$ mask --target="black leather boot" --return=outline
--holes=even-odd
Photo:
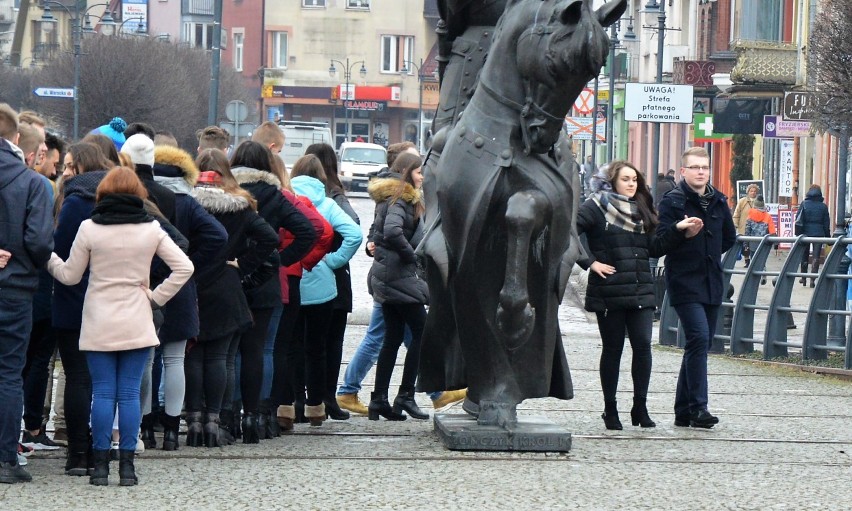
[[[135,456],[135,450],[120,450],[119,457],[119,468],[120,486],[132,486],[138,484],[138,479],[135,472],[134,460]]]
[[[630,412],[631,416],[631,421],[633,426],[640,426],[643,428],[652,428],[656,426],[655,422],[650,417],[648,413],[645,398],[634,398],[633,403],[633,407]]]
[[[170,416],[163,413],[160,417],[160,421],[163,427],[164,433],[162,448],[166,451],[173,451],[178,449],[179,445],[178,439],[179,437],[180,416]]]
[[[89,457],[90,453],[84,447],[82,451],[78,449],[72,450],[69,446],[65,467],[65,474],[71,476],[83,476],[88,475],[90,461]]]
[[[233,410],[224,409],[220,411],[219,434],[219,444],[223,446],[235,445],[235,438],[233,433],[235,430]]]
[[[373,392],[371,395],[371,400],[368,406],[368,420],[379,420],[379,416],[383,416],[386,420],[395,421],[404,421],[407,417],[401,414],[395,413],[393,409],[388,401],[387,392]]]
[[[350,413],[340,408],[339,404],[337,402],[336,398],[332,398],[330,399],[326,399],[323,401],[325,405],[325,409],[329,419],[336,420],[348,420],[350,417]]]
[[[259,426],[256,413],[247,412],[243,415],[242,422],[242,438],[244,444],[255,444],[259,443]]]
[[[393,408],[393,412],[400,415],[404,411],[413,418],[417,419],[424,420],[429,418],[429,414],[422,411],[416,403],[413,391],[400,391],[394,401]]]
[[[269,434],[268,425],[268,413],[259,411],[254,415],[256,416],[258,432],[258,439],[263,440],[271,439],[273,437]]]
[[[272,411],[273,408],[269,399],[266,399],[261,401],[258,411],[259,417],[259,427],[263,427],[265,431],[260,431],[261,439],[271,439],[280,436],[280,428],[275,416]]]
[[[90,485],[107,486],[108,482],[110,455],[109,450],[94,450],[92,455],[94,460],[94,467],[90,475]]]
[[[140,429],[140,433],[145,449],[156,449],[157,445],[154,427],[156,421],[156,417],[154,413],[150,413],[143,416]]]
[[[618,415],[617,406],[617,401],[605,401],[605,412],[601,416],[605,423],[606,430],[622,430],[623,428]]]
[[[219,447],[218,435],[219,433],[219,413],[206,413],[206,421],[203,427],[203,435],[204,445],[209,448],[212,447]]]
[[[202,415],[201,412],[189,412],[186,414],[187,430],[186,445],[190,447],[199,447],[203,445],[203,426],[201,422]]]

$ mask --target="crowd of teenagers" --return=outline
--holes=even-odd
[[[422,157],[409,142],[389,145],[386,167],[367,186],[376,207],[366,241],[338,177],[336,151],[327,144],[312,144],[289,170],[279,158],[285,137],[275,123],[262,123],[248,140],[229,151],[229,135],[215,125],[199,130],[196,157],[179,148],[173,136],[144,124],[114,119],[68,147],[46,130],[44,121],[32,112],[17,113],[0,103],[0,362],[0,483],[31,481],[22,452],[32,447],[52,449],[67,441],[66,475],[88,476],[92,485],[108,485],[110,461],[117,459],[120,485],[137,485],[134,456],[146,449],[178,450],[182,419],[186,427],[185,447],[213,447],[258,442],[292,431],[298,422],[320,427],[326,419],[347,420],[352,412],[376,420],[428,419],[414,398],[428,294],[415,253],[423,232]],[[620,361],[626,337],[632,346],[633,401],[630,415],[633,426],[655,427],[646,404],[652,365],[651,335],[655,302],[650,260],[665,255],[668,296],[683,325],[686,341],[674,405],[676,426],[710,428],[719,420],[708,411],[707,356],[722,298],[721,254],[734,245],[736,231],[726,197],[709,185],[709,154],[700,147],[684,152],[678,179],[655,205],[641,171],[626,161],[615,161],[594,170],[588,199],[581,205],[575,222],[586,246],[579,265],[590,270],[585,308],[597,315],[602,344],[600,371],[606,429],[622,429],[616,399]],[[344,334],[354,300],[348,263],[362,245],[373,260],[367,283],[374,302],[369,325],[339,384]],[[436,412],[466,399],[465,389],[430,394]],[[407,345],[399,388],[391,402],[390,384],[400,345]],[[368,404],[359,400],[362,381],[376,363],[375,384]],[[62,366],[55,397],[52,379],[57,351]],[[50,416],[56,428],[52,439],[45,429]]]
[[[19,113],[0,103],[0,338],[0,483],[31,481],[24,455],[33,449],[57,449],[67,443],[66,475],[87,476],[92,485],[108,485],[110,461],[118,461],[119,485],[137,485],[134,457],[145,449],[228,446],[240,439],[248,445],[292,431],[298,422],[320,427],[326,419],[347,420],[352,413],[395,420],[429,418],[413,398],[428,291],[417,271],[414,250],[422,233],[421,157],[412,143],[393,144],[388,148],[388,166],[368,186],[377,210],[367,243],[338,177],[336,151],[328,144],[312,144],[290,170],[279,159],[285,136],[274,122],[261,123],[250,139],[230,149],[228,134],[215,125],[199,130],[196,156],[182,150],[170,133],[116,118],[67,147],[45,127],[45,121],[32,111]],[[362,245],[374,259],[369,285],[375,303],[368,330],[338,388],[344,335],[353,299],[348,263]],[[400,386],[393,402],[389,400],[390,382],[398,350],[404,342],[408,348]],[[430,394],[436,411],[465,399],[464,389]],[[377,361],[377,379],[368,404],[357,398],[363,379]],[[55,427],[52,438],[45,427],[51,416]],[[54,397],[53,371],[60,372]],[[184,420],[186,437],[179,440]]]

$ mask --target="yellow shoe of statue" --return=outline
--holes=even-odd
[[[455,404],[463,401],[466,397],[467,393],[467,389],[460,389],[462,390],[444,391],[437,399],[433,400],[433,405],[436,412],[442,412],[449,408]]]
[[[368,407],[360,401],[357,394],[341,394],[336,397],[338,405],[343,409],[356,414],[364,415],[368,415]]]

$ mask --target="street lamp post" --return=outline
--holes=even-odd
[[[52,14],[50,5],[56,5],[65,10],[72,19],[72,29],[74,64],[73,105],[73,136],[76,141],[79,137],[79,100],[80,78],[80,58],[82,54],[81,47],[84,27],[83,22],[83,16],[87,17],[90,10],[100,6],[108,7],[109,3],[100,3],[90,6],[81,13],[80,2],[75,2],[73,12],[64,4],[56,0],[45,0],[43,14],[40,20],[42,29],[48,33],[54,29],[58,21]],[[107,11],[101,18],[102,33],[108,36],[112,34],[116,25],[111,12]]]
[[[418,77],[418,112],[417,135],[417,142],[418,148],[422,154],[424,151],[422,140],[422,124],[423,120],[422,116],[423,110],[423,76],[422,74],[423,60],[421,57],[419,65],[409,61],[404,61],[402,70],[399,72],[402,74],[408,74],[409,70],[408,66],[410,65],[416,69]]]
[[[345,91],[345,97],[343,101],[345,120],[344,142],[348,141],[349,137],[348,108],[346,102],[349,98],[350,94],[349,86],[350,86],[352,68],[358,64],[362,64],[358,74],[364,79],[368,73],[363,60],[350,63],[350,59],[347,57],[344,62],[338,60],[332,59],[330,61],[329,73],[330,77],[335,77],[337,71],[335,65],[335,63],[339,64],[344,69]],[[354,99],[354,92],[353,94],[351,99]]]
[[[658,39],[657,42],[657,66],[656,83],[662,84],[664,43],[666,28],[665,24],[666,20],[665,8],[666,0],[662,0],[659,4],[656,0],[649,0],[645,7],[646,12],[652,13],[657,12],[658,27],[656,27]],[[652,167],[647,173],[649,187],[653,198],[656,199],[656,188],[657,174],[659,170],[661,123],[654,121],[653,138],[653,153]]]
[[[607,162],[613,161],[614,155],[614,103],[615,81],[615,66],[616,50],[621,48],[618,33],[620,29],[620,21],[617,22],[611,26],[610,43],[609,68],[609,92],[607,112],[607,120],[606,124],[607,128],[606,138],[607,144]],[[636,42],[636,36],[633,30],[633,17],[628,17],[627,31],[624,35],[625,42]]]

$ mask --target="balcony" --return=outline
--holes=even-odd
[[[182,0],[182,15],[203,15],[214,16],[214,0]]]
[[[691,85],[695,87],[706,88],[713,86],[713,81],[711,77],[716,71],[716,63],[711,61],[688,60],[681,58],[674,60],[673,71],[673,83]]]
[[[736,84],[795,85],[798,56],[796,45],[788,43],[766,41],[738,40],[731,45],[737,54],[737,62],[731,72],[731,80]]]

